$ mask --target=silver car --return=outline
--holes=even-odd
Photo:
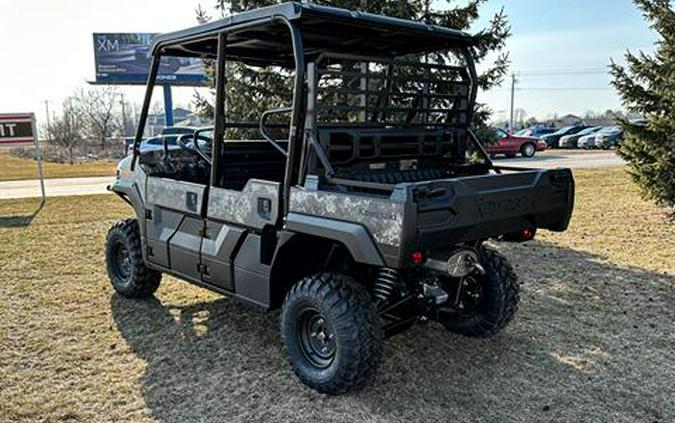
[[[561,148],[577,148],[579,139],[585,136],[593,134],[601,130],[603,127],[591,127],[586,129],[585,129],[578,133],[564,136],[559,140],[558,146]]]
[[[618,147],[623,139],[623,132],[621,128],[617,126],[612,126],[614,127],[609,127],[602,131],[597,134],[595,141],[595,145],[597,148],[608,149],[614,147]]]

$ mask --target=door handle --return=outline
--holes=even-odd
[[[257,201],[257,212],[259,217],[266,220],[270,220],[272,212],[272,203],[271,199],[267,198],[260,197]]]
[[[196,213],[197,211],[198,198],[198,194],[194,192],[189,192],[189,190],[186,194],[186,207],[189,211],[194,212]]]

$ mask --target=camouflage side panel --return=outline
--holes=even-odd
[[[235,223],[260,229],[267,225],[274,223],[278,220],[280,183],[274,182],[250,179],[242,191],[211,187],[208,204],[208,217],[222,221]]]
[[[377,243],[398,248],[403,241],[404,221],[404,204],[385,199],[380,199],[363,196],[342,194],[322,191],[311,191],[300,188],[291,188],[289,211],[363,224],[369,231]]]
[[[148,206],[155,205],[170,209],[193,214],[199,214],[202,208],[206,186],[198,184],[157,177],[151,177],[147,178],[146,199]]]
[[[112,186],[114,191],[116,187],[120,191],[124,191],[128,192],[133,189],[134,185],[138,186],[138,191],[143,202],[145,201],[145,187],[147,175],[140,165],[137,165],[133,171],[131,169],[132,156],[127,156],[118,163],[117,170],[117,178]]]

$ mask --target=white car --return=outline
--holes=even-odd
[[[610,147],[615,146],[619,143],[622,135],[622,130],[616,126],[609,126],[611,127],[606,127],[597,132],[580,138],[578,144],[579,148],[589,149],[596,148],[601,148],[606,149]]]
[[[584,149],[592,149],[596,147],[596,138],[598,133],[593,133],[579,138],[578,145],[579,148]]]

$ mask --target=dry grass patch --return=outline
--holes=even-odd
[[[105,235],[112,221],[131,215],[131,209],[114,196],[53,198],[36,218],[29,219],[36,200],[0,201],[0,372],[0,421],[280,421],[463,422],[486,421],[572,421],[661,422],[674,421],[675,339],[675,235],[659,210],[640,200],[621,170],[578,172],[578,205],[571,230],[564,234],[542,233],[539,241],[521,245],[499,245],[516,267],[523,283],[521,310],[512,324],[496,339],[470,339],[449,334],[435,324],[417,328],[385,342],[385,361],[374,383],[359,393],[336,398],[319,395],[300,384],[283,360],[275,314],[259,314],[233,301],[166,277],[154,300],[132,301],[115,296],[106,278],[102,254]]]
[[[95,176],[114,176],[117,163],[116,161],[105,160],[88,163],[69,164],[51,163],[43,162],[43,171],[44,177],[49,179],[56,178],[82,177]],[[19,158],[9,155],[7,151],[0,150],[0,181],[7,181],[33,179],[38,179],[38,174],[37,163],[33,160]]]
[[[641,199],[636,186],[632,183],[628,174],[621,168],[575,171],[577,182],[576,206],[569,230],[563,233],[550,233],[543,232],[539,238],[551,243],[569,248],[593,253],[616,264],[639,267],[645,269],[675,275],[675,224],[670,222],[666,212],[652,203]]]

